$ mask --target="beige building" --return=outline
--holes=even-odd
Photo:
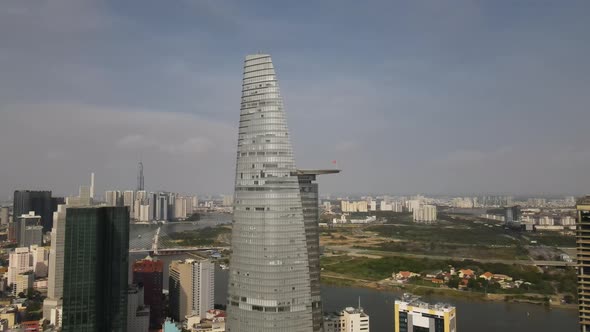
[[[369,316],[364,312],[362,308],[356,308],[348,307],[338,313],[333,313],[325,316],[324,321],[324,326],[325,332],[369,332]]]
[[[436,206],[432,205],[423,205],[418,208],[413,210],[413,217],[414,221],[419,222],[433,222],[437,220],[437,210]]]
[[[354,202],[345,201],[341,201],[341,209],[343,213],[348,212],[368,212],[368,203],[365,201],[358,201]]]
[[[33,288],[34,280],[34,274],[31,272],[26,272],[28,273],[18,274],[16,277],[15,281],[13,285],[13,296],[18,296],[21,292],[25,294],[26,296],[28,289]]]
[[[214,265],[211,261],[204,259],[188,259],[184,261],[174,261],[170,263],[169,271],[170,279],[169,289],[170,297],[170,309],[172,318],[176,321],[183,321],[188,316],[197,315],[201,317],[205,317],[207,311],[214,308]]]
[[[438,331],[453,332],[457,332],[456,321],[456,308],[452,306],[444,304],[435,304],[433,305],[420,301],[418,297],[408,294],[404,294],[403,299],[395,301],[394,310],[394,332],[434,332]]]

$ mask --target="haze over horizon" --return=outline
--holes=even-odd
[[[451,194],[489,192],[521,194],[582,194],[590,192],[590,129],[590,64],[590,4],[586,1],[534,2],[489,1],[371,1],[368,7],[352,1],[302,1],[285,3],[222,1],[125,1],[25,0],[3,3],[0,7],[0,182],[0,198],[8,197],[16,189],[47,189],[59,195],[75,194],[79,185],[88,183],[90,172],[96,172],[97,192],[101,197],[106,189],[135,189],[138,160],[144,161],[146,189],[196,193],[231,193],[233,189],[243,61],[246,54],[262,52],[272,55],[283,97],[297,165],[302,168],[330,168],[335,159],[343,174],[321,178],[321,193],[350,192]]]

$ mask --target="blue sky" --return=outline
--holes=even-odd
[[[128,1],[22,0],[3,2],[0,6],[0,197],[6,197],[16,188],[49,188],[60,194],[72,194],[91,170],[97,172],[98,189],[134,187],[137,159],[144,159],[147,189],[187,192],[232,192],[233,184],[243,56],[260,51],[272,54],[279,78],[298,164],[302,167],[329,167],[334,158],[345,172],[322,180],[323,192],[430,193],[504,192],[509,193],[590,193],[590,109],[590,4],[586,1],[219,1]]]

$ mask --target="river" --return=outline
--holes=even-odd
[[[550,309],[540,305],[464,300],[454,298],[430,297],[426,296],[422,299],[428,302],[446,302],[457,307],[457,315],[458,331],[465,332],[469,331],[490,332],[520,332],[524,331],[547,332],[561,331],[560,332],[578,331],[577,310],[561,309]],[[338,311],[344,306],[356,306],[360,298],[362,306],[370,317],[370,331],[379,332],[393,331],[393,306],[395,299],[400,297],[401,293],[381,291],[369,289],[328,286],[324,285],[322,289],[322,295],[325,311]],[[196,224],[168,224],[161,226],[161,232],[166,234],[229,222],[230,215],[208,216]],[[217,268],[216,273],[215,298],[216,304],[226,304],[228,272]],[[152,236],[157,227],[152,225],[131,225],[131,247],[141,245],[144,238]],[[164,289],[168,288],[168,265],[171,260],[189,258],[190,254],[169,256],[159,256],[164,262],[165,268]],[[146,254],[132,254],[129,261],[143,258]]]

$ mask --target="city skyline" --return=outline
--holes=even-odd
[[[7,3],[0,8],[1,51],[0,106],[0,155],[6,156],[0,174],[0,197],[7,197],[15,188],[52,189],[56,194],[69,193],[93,170],[97,175],[97,193],[118,186],[135,188],[137,160],[143,159],[148,188],[185,192],[231,192],[236,124],[232,115],[238,101],[240,57],[259,50],[276,55],[285,87],[291,130],[310,133],[293,139],[301,167],[326,167],[334,159],[345,172],[339,178],[328,178],[322,186],[326,191],[462,193],[466,192],[559,193],[585,194],[588,183],[582,172],[590,161],[589,134],[584,126],[590,116],[586,109],[590,46],[586,17],[590,4],[580,1],[517,5],[501,2],[459,1],[456,6],[431,3],[376,2],[361,9],[351,3],[328,1],[311,7],[309,2],[290,3],[287,11],[278,5],[244,4],[229,1],[203,2],[182,1],[166,7],[150,0],[137,7],[129,3],[99,3],[62,0],[43,4],[30,1]],[[314,147],[318,138],[326,143]],[[18,136],[20,144],[10,144]]]

